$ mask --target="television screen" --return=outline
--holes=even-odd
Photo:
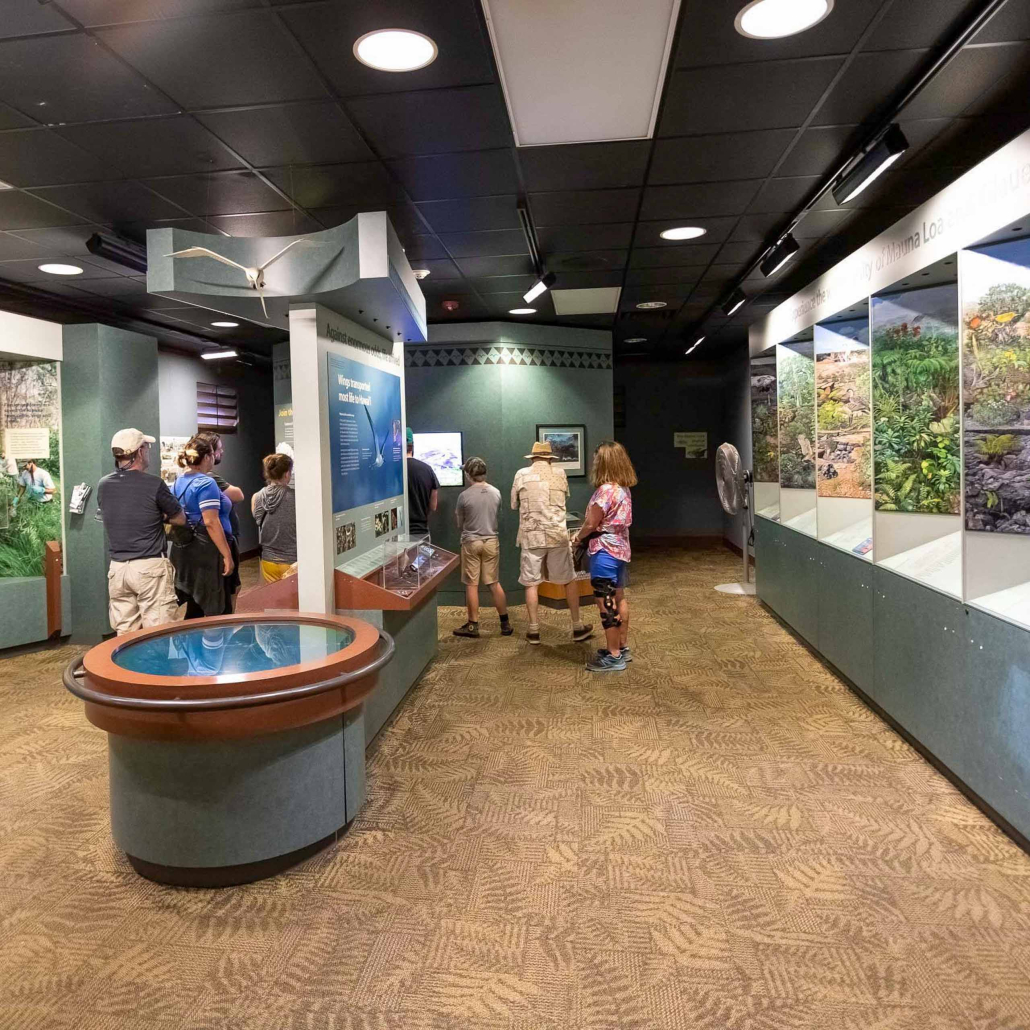
[[[458,432],[440,432],[436,433],[413,433],[413,449],[414,457],[430,465],[434,470],[441,487],[455,486],[459,487],[464,485],[462,468],[463,462],[462,433]]]

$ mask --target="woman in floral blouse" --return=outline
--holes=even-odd
[[[601,649],[585,668],[591,671],[623,671],[632,658],[628,644],[629,610],[625,595],[628,567],[631,557],[629,530],[632,520],[632,503],[630,488],[637,484],[637,476],[625,448],[618,442],[604,441],[595,450],[591,470],[591,478],[595,491],[588,504],[584,523],[577,536],[577,543],[589,538],[590,574],[605,630],[607,647]]]

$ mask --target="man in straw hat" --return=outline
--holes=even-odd
[[[517,542],[521,546],[520,583],[524,585],[529,621],[527,640],[534,645],[540,644],[539,620],[539,584],[545,580],[565,587],[573,628],[573,641],[584,641],[592,635],[592,629],[580,622],[580,606],[569,534],[566,522],[566,499],[569,493],[568,481],[564,470],[554,464],[555,458],[549,442],[537,442],[526,456],[532,463],[516,473],[511,492],[511,509],[519,511],[520,521]]]

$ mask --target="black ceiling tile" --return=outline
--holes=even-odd
[[[17,260],[34,260],[41,262],[48,260],[52,255],[46,248],[15,235],[0,232],[0,261]]]
[[[975,44],[1015,40],[1030,40],[1030,6],[1024,2],[1015,2],[1011,1],[1001,8],[973,40]]]
[[[640,215],[641,219],[647,220],[691,218],[698,216],[716,216],[737,215],[744,211],[761,186],[761,179],[739,181],[719,182],[661,186],[650,186],[645,189]]]
[[[689,267],[705,267],[720,250],[718,243],[707,243],[687,246],[633,247],[629,263],[630,268]]]
[[[718,252],[718,260],[722,263],[733,263],[741,265],[755,257],[763,249],[762,241],[743,241],[739,242],[726,242]]]
[[[72,225],[84,223],[87,219],[64,211],[35,197],[16,190],[0,191],[0,229],[23,229]]]
[[[510,195],[423,202],[416,205],[435,232],[464,232],[480,230],[520,229],[516,195]]]
[[[493,255],[519,255],[528,253],[525,237],[521,230],[499,230],[495,231],[438,234],[440,240],[451,255],[456,258],[485,257]]]
[[[779,177],[769,180],[761,189],[748,208],[748,214],[759,214],[789,212],[794,210],[806,201],[822,184],[824,180],[819,176],[800,176],[798,177]]]
[[[442,280],[449,280],[461,278],[461,273],[453,262],[448,259],[416,259],[408,257],[414,267],[428,269],[431,275],[428,279],[420,281],[420,285],[424,288],[429,281],[438,282]]]
[[[934,0],[931,4],[908,3],[892,3],[863,48],[868,51],[925,48],[935,46],[956,29],[960,18],[970,10],[970,0]]]
[[[649,185],[763,178],[771,172],[797,131],[788,128],[764,131],[659,139],[655,141],[654,154],[648,178]]]
[[[345,3],[314,5],[282,10],[283,18],[339,94],[346,97],[402,91],[435,89],[492,82],[494,73],[489,44],[481,30],[477,6],[472,0],[450,0],[443,6],[436,0],[376,0],[375,4]],[[433,39],[439,49],[436,59],[424,68],[402,74],[380,71],[362,64],[353,53],[354,42],[365,33],[388,26],[398,26],[423,33]]]
[[[22,128],[28,128],[37,124],[34,120],[22,114],[6,104],[0,102],[0,130],[4,130]]]
[[[341,163],[373,160],[373,154],[337,104],[332,101],[326,101],[203,114],[197,116],[212,132],[254,166],[273,166]]]
[[[603,329],[611,328],[615,320],[612,314],[582,314],[578,315],[557,316],[556,321],[561,325]]]
[[[361,213],[385,211],[390,222],[406,248],[408,240],[415,238],[426,231],[425,225],[414,206],[401,203],[388,205],[380,204],[337,206],[311,209],[310,213],[327,227],[335,227],[346,223]]]
[[[121,26],[97,31],[100,39],[181,106],[192,109],[241,104],[269,103],[325,96],[319,79],[283,31],[273,12],[264,10],[249,11]]]
[[[735,0],[707,0],[687,7],[675,60],[678,67],[797,58],[846,53],[852,49],[882,5],[883,0],[850,0],[846,3],[838,1],[833,11],[821,22],[804,32],[778,39],[753,39],[737,33],[734,23],[735,16],[744,4]]]
[[[729,242],[760,242],[770,238],[782,225],[788,217],[784,214],[766,213],[768,214],[750,214],[743,216],[729,238]]]
[[[629,269],[626,274],[626,286],[650,286],[670,284],[683,288],[691,287],[699,281],[704,270],[700,267],[691,267],[676,266],[655,268]]]
[[[542,227],[538,227],[536,235],[541,254],[548,256],[556,253],[627,249],[631,242],[634,226],[632,222],[619,223]]]
[[[526,293],[536,282],[536,275],[504,275],[500,276],[479,277],[468,281],[470,286],[482,295],[497,294],[516,294],[520,296]]]
[[[34,195],[82,216],[84,220],[106,225],[118,222],[182,217],[184,213],[180,207],[158,196],[143,186],[131,181],[117,181],[46,187],[33,190]]]
[[[719,242],[726,239],[739,218],[737,215],[718,217],[668,217],[658,221],[641,221],[637,223],[634,241],[634,247],[659,247],[684,251],[696,247]],[[706,229],[705,235],[694,240],[684,241],[667,241],[662,239],[660,233],[668,228],[683,224],[695,225]],[[687,263],[674,261],[669,263]]]
[[[128,302],[137,303],[141,305],[149,303],[150,298],[145,285],[129,277],[111,277],[87,280],[79,287],[85,292],[96,295]]]
[[[146,180],[143,185],[195,215],[233,214],[258,211],[267,211],[291,208],[290,204],[252,172],[243,170],[202,175],[165,177]]]
[[[185,115],[169,118],[123,121],[64,127],[56,130],[59,135],[104,159],[109,173],[120,170],[127,177],[142,178],[154,176],[216,171],[240,167],[240,162],[207,130]]]
[[[614,188],[640,186],[644,181],[650,148],[650,141],[619,141],[617,142],[563,145],[522,148],[519,152],[519,161],[527,187],[531,191],[552,191]]]
[[[234,11],[265,6],[261,0],[163,0],[156,2],[133,0],[61,0],[61,7],[77,21],[88,27],[152,20],[162,20],[190,15],[200,15],[223,11]]]
[[[857,55],[812,120],[814,125],[842,125],[866,122],[886,100],[887,101],[926,59],[926,51],[894,50]]]
[[[828,210],[814,210],[808,214],[792,232],[797,239],[816,239],[840,230],[847,221],[853,216],[854,212],[848,209],[832,209]]]
[[[102,231],[102,226],[90,224],[79,224],[68,226],[38,228],[16,231],[14,235],[46,250],[53,254],[71,254],[84,256],[88,254],[84,242],[94,233]],[[90,260],[94,260],[91,255]]]
[[[483,277],[495,275],[532,275],[534,270],[531,258],[527,254],[502,256],[457,258],[456,262],[463,275],[472,278]]]
[[[96,119],[137,117],[175,112],[175,105],[145,85],[141,78],[84,34],[40,36],[0,42],[0,99],[21,111],[48,124],[66,123]]]
[[[659,135],[664,137],[706,134],[801,126],[841,65],[843,59],[837,57],[807,61],[783,61],[674,71],[668,82]]]
[[[623,281],[623,272],[621,267],[615,268],[584,270],[580,271],[570,270],[562,270],[557,273],[556,287],[560,289],[609,288],[621,286]]]
[[[1028,48],[1021,46],[1007,47],[968,47],[961,51],[907,107],[905,113],[907,117],[915,119],[953,117],[963,114],[990,89],[1003,86],[1005,77],[1025,67]]]
[[[265,175],[303,207],[382,205],[403,199],[403,191],[378,161],[347,164],[303,167],[285,167],[265,169]]]
[[[214,216],[207,221],[233,236],[251,237],[260,236],[289,236],[319,231],[325,227],[300,212],[289,210],[247,214]]]
[[[48,256],[43,258],[38,258],[5,261],[0,264],[0,278],[18,282],[49,284],[64,283],[70,286],[76,286],[92,279],[102,279],[111,277],[111,272],[92,264],[86,260],[76,257],[74,263],[83,269],[81,273],[73,277],[57,277],[41,271],[38,265],[54,259]]]
[[[862,142],[862,131],[860,126],[809,127],[776,172],[778,176],[785,177],[829,174],[848,149],[854,148]]]
[[[485,317],[488,313],[488,309],[475,295],[458,290],[438,297],[427,298],[427,320],[439,322],[460,320],[479,317]],[[450,311],[444,308],[442,303],[446,300],[456,301],[458,306],[455,310]]]
[[[660,302],[665,301],[667,308],[654,310],[665,311],[677,308],[685,302],[691,291],[688,287],[670,284],[627,287],[623,291],[620,298],[620,310],[642,310],[635,307],[639,303]],[[644,317],[651,317],[649,310],[645,309]]]
[[[361,98],[348,101],[346,106],[358,126],[383,158],[394,158],[459,151],[484,150],[509,146],[512,140],[507,113],[499,87],[489,85],[421,93],[417,92]]]
[[[967,84],[972,86],[975,82],[985,87],[961,113],[975,116],[996,112],[1010,112],[1025,115],[1027,108],[1027,97],[1030,92],[1030,43],[1022,43],[1011,46],[999,47],[989,63],[986,51],[976,54],[979,66],[973,71],[968,72],[969,78]]]
[[[428,234],[411,236],[405,243],[405,249],[409,262],[422,261],[427,259],[440,260],[448,259],[447,253],[436,237]]]
[[[110,175],[112,170],[101,158],[84,151],[46,129],[11,131],[0,135],[0,180],[23,187],[98,180]]]
[[[639,188],[626,188],[530,193],[529,205],[535,227],[577,225],[607,222],[625,222],[635,220],[639,206],[641,192]]]
[[[163,228],[170,228],[193,232],[219,235],[216,227],[213,222],[198,217],[192,218],[186,218],[120,223],[117,227],[118,234],[130,240],[145,245],[148,231],[152,229]]]
[[[628,257],[628,250],[598,250],[569,253],[561,253],[550,255],[546,261],[546,268],[562,277],[569,273],[614,271],[625,267]]]
[[[411,197],[417,201],[509,194],[519,191],[519,181],[511,148],[443,154],[389,161],[388,167],[404,186]]]
[[[74,25],[58,11],[52,7],[41,5],[38,0],[3,0],[3,17],[0,21],[0,38],[5,38],[71,30]]]
[[[526,318],[528,322],[555,318],[555,312],[553,301],[549,293],[536,298],[532,303],[527,305],[523,298],[524,290],[506,293],[494,293],[481,295],[483,302],[491,314],[502,315],[508,315],[512,309],[530,307],[535,308],[536,314],[534,318]]]

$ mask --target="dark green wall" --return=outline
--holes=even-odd
[[[529,462],[524,458],[536,439],[536,424],[584,424],[588,454],[600,440],[613,438],[611,339],[609,332],[496,323],[431,326],[429,343],[406,349],[406,396],[408,424],[417,432],[462,431],[465,457],[478,453],[489,466],[488,480],[502,492],[501,535],[501,582],[513,603],[521,603],[523,593],[518,583],[519,553],[515,543],[519,516],[509,508],[509,494],[515,472]],[[531,349],[543,353],[570,355],[602,354],[608,367],[566,367],[556,364],[519,364],[512,354],[506,362],[464,361],[465,356],[488,348]],[[454,522],[454,506],[462,488],[442,488],[439,507],[429,526],[435,542],[457,552],[460,540]],[[587,477],[570,478],[569,511],[583,511],[592,491]],[[441,604],[464,603],[463,589],[456,573],[440,593]],[[461,364],[419,364],[420,360],[443,349],[462,352]]]
[[[156,438],[159,434],[158,353],[156,339],[102,325],[92,324],[64,327],[64,360],[62,368],[62,418],[64,433],[64,480],[67,499],[75,485],[83,481],[94,487],[83,515],[67,515],[65,570],[71,586],[72,640],[85,643],[94,642],[111,632],[107,614],[107,556],[102,524],[95,520],[97,482],[114,467],[109,442],[118,429],[132,427]],[[151,471],[159,473],[159,455],[155,446]]]

